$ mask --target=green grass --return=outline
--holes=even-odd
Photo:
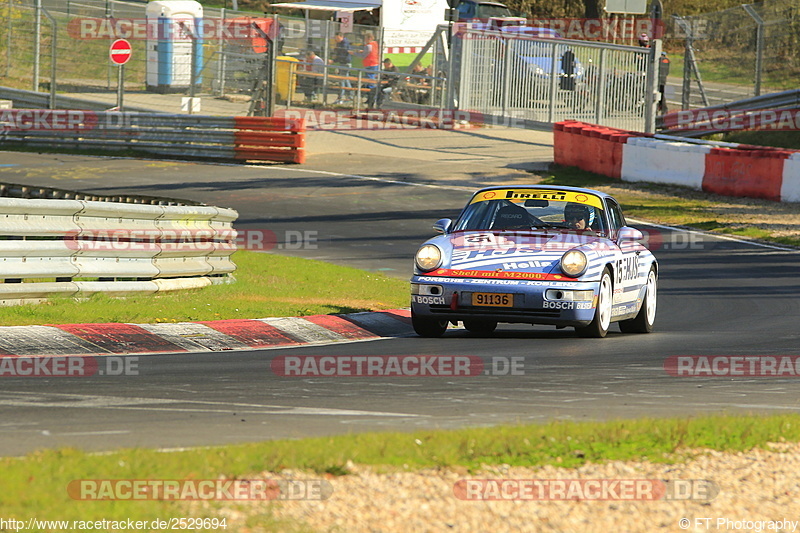
[[[347,474],[348,461],[390,472],[428,468],[459,468],[466,476],[476,474],[485,464],[535,467],[547,465],[574,467],[590,462],[644,460],[666,463],[686,461],[704,449],[736,452],[764,446],[770,442],[795,442],[800,440],[800,415],[777,416],[720,416],[685,419],[645,419],[589,423],[555,422],[542,425],[513,426],[405,433],[375,433],[259,443],[197,449],[167,453],[140,449],[126,450],[104,454],[89,454],[71,449],[39,451],[20,458],[0,458],[0,474],[4,486],[3,508],[4,518],[35,516],[41,519],[77,520],[116,519],[148,520],[180,516],[221,517],[223,508],[236,506],[213,501],[207,506],[193,506],[189,515],[187,502],[137,501],[105,501],[77,502],[69,497],[66,489],[70,481],[84,479],[214,479],[220,477],[244,479],[285,469],[311,470],[316,479]],[[274,520],[268,507],[241,507],[245,513],[255,513],[247,520],[266,525],[266,530],[301,530],[303,525],[280,523]]]
[[[201,289],[119,299],[99,294],[81,302],[66,298],[55,299],[41,304],[0,307],[0,325],[11,325],[108,322],[150,323],[255,318],[341,313],[407,307],[409,299],[408,282],[376,273],[315,261],[256,252],[237,251],[232,258],[237,265],[236,283],[211,286]]]

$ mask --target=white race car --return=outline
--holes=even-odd
[[[618,202],[607,194],[589,189],[555,186],[502,186],[483,189],[475,193],[456,221],[441,218],[433,227],[440,235],[425,242],[417,252],[411,286],[412,324],[420,336],[435,337],[443,335],[450,323],[462,322],[467,330],[481,334],[491,334],[499,322],[541,324],[575,328],[582,337],[605,337],[612,322],[618,322],[622,332],[649,333],[653,328],[656,313],[658,264],[652,253],[639,242],[644,237],[639,230],[627,226]]]

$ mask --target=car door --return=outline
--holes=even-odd
[[[606,198],[606,204],[610,225],[609,238],[617,244],[618,250],[614,260],[614,294],[612,302],[612,318],[635,314],[638,309],[638,300],[644,277],[641,274],[640,255],[643,248],[639,242],[629,240],[619,241],[620,231],[626,224],[620,207],[614,199]]]

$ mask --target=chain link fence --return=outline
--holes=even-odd
[[[682,102],[684,108],[721,104],[766,93],[797,88],[797,80],[800,74],[800,4],[796,0],[770,0],[763,2],[743,5],[718,12],[687,17],[675,17],[674,36],[686,43],[684,58],[685,63]]]
[[[458,90],[458,109],[504,118],[505,123],[529,123],[535,126],[571,119],[617,128],[642,131],[654,131],[656,96],[656,59],[660,53],[660,41],[650,48],[548,38],[532,38],[491,31],[465,30],[458,33],[455,40],[461,57],[461,72]]]
[[[59,94],[107,103],[108,108],[121,107],[132,109],[176,113],[197,111],[206,114],[244,115],[252,112],[251,98],[263,84],[271,54],[265,53],[267,39],[275,39],[276,62],[273,66],[278,104],[327,105],[339,99],[341,80],[328,82],[327,77],[348,77],[349,86],[358,86],[360,78],[390,78],[388,73],[366,71],[361,63],[366,38],[370,32],[383,50],[383,36],[379,27],[354,24],[346,28],[340,22],[208,8],[203,10],[202,18],[185,18],[166,30],[152,14],[147,14],[147,2],[104,0],[0,0],[0,86],[51,93],[51,107],[56,107]],[[309,70],[303,62],[309,49],[323,59],[326,82],[314,102],[305,102],[302,72]],[[109,60],[109,47],[116,38],[126,38],[131,44],[131,57],[121,71]],[[335,34],[343,30],[352,47],[352,61],[347,65],[334,63]],[[164,63],[157,51],[165,32],[174,35],[170,49],[170,63]],[[375,85],[364,81],[365,92]],[[416,73],[417,79],[426,78],[426,73]],[[169,76],[161,76],[166,68]]]

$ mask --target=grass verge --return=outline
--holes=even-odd
[[[408,307],[409,295],[408,282],[376,273],[309,260],[256,252],[237,251],[232,258],[237,265],[236,283],[211,286],[202,289],[116,299],[101,294],[95,295],[85,301],[77,302],[70,298],[56,298],[40,304],[0,307],[0,325],[10,325],[113,322],[151,323],[217,320],[342,313]]]
[[[41,451],[19,458],[0,458],[0,472],[4,486],[3,509],[5,518],[35,516],[40,519],[75,520],[149,520],[185,516],[219,518],[226,516],[226,504],[215,502],[192,506],[192,515],[187,515],[188,502],[144,501],[75,501],[68,496],[67,487],[74,480],[135,479],[166,480],[234,478],[247,479],[286,469],[311,471],[320,477],[347,475],[349,462],[374,466],[387,471],[419,470],[425,468],[460,468],[473,475],[484,465],[576,467],[588,462],[643,460],[672,463],[684,461],[703,449],[736,452],[764,446],[771,442],[800,442],[800,415],[774,416],[717,416],[686,419],[646,419],[588,423],[554,422],[542,425],[508,426],[408,433],[377,433],[270,442],[188,450],[168,453],[139,449],[102,454],[89,454],[71,449]],[[273,519],[268,509],[258,509],[259,526]],[[288,530],[287,525],[274,522],[271,529]]]

